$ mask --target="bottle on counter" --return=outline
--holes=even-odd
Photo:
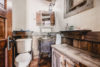
[[[67,30],[68,32],[69,28],[68,24],[67,22],[65,30]]]

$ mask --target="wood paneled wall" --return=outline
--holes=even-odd
[[[87,30],[89,31],[85,31],[81,30],[83,31],[79,30],[81,31],[70,31],[62,32],[64,35],[65,36],[61,38],[65,40],[62,40],[62,43],[64,43],[68,44],[76,48],[78,48],[92,53],[96,55],[98,56],[96,57],[100,56],[100,32],[94,32]],[[63,41],[64,41],[65,42],[63,42]]]

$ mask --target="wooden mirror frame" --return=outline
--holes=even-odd
[[[74,0],[65,0],[64,5],[64,18],[68,18],[69,17],[77,14],[88,9],[93,8],[94,5],[93,4],[94,0],[83,0],[78,3],[79,4],[73,5],[74,3],[73,4]]]

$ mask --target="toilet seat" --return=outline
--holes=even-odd
[[[16,57],[15,62],[15,66],[18,67],[27,67],[29,64],[31,60],[32,59],[31,54],[27,53],[22,53],[24,54],[20,54]]]

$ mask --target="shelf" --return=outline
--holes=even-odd
[[[91,30],[75,30],[71,31],[61,31],[61,34],[65,35],[63,37],[71,38],[74,39],[78,39],[83,40],[85,35],[89,32],[91,32]]]
[[[82,33],[80,32],[84,33],[91,32],[91,30],[74,30],[70,31],[71,30],[67,31],[61,31],[61,33],[73,32],[79,32]]]
[[[38,13],[37,11],[36,17],[36,21],[38,26],[42,25],[43,22],[45,25],[46,22],[44,21],[49,21],[51,26],[54,26],[55,24],[55,16],[54,12],[44,11],[39,11]]]

